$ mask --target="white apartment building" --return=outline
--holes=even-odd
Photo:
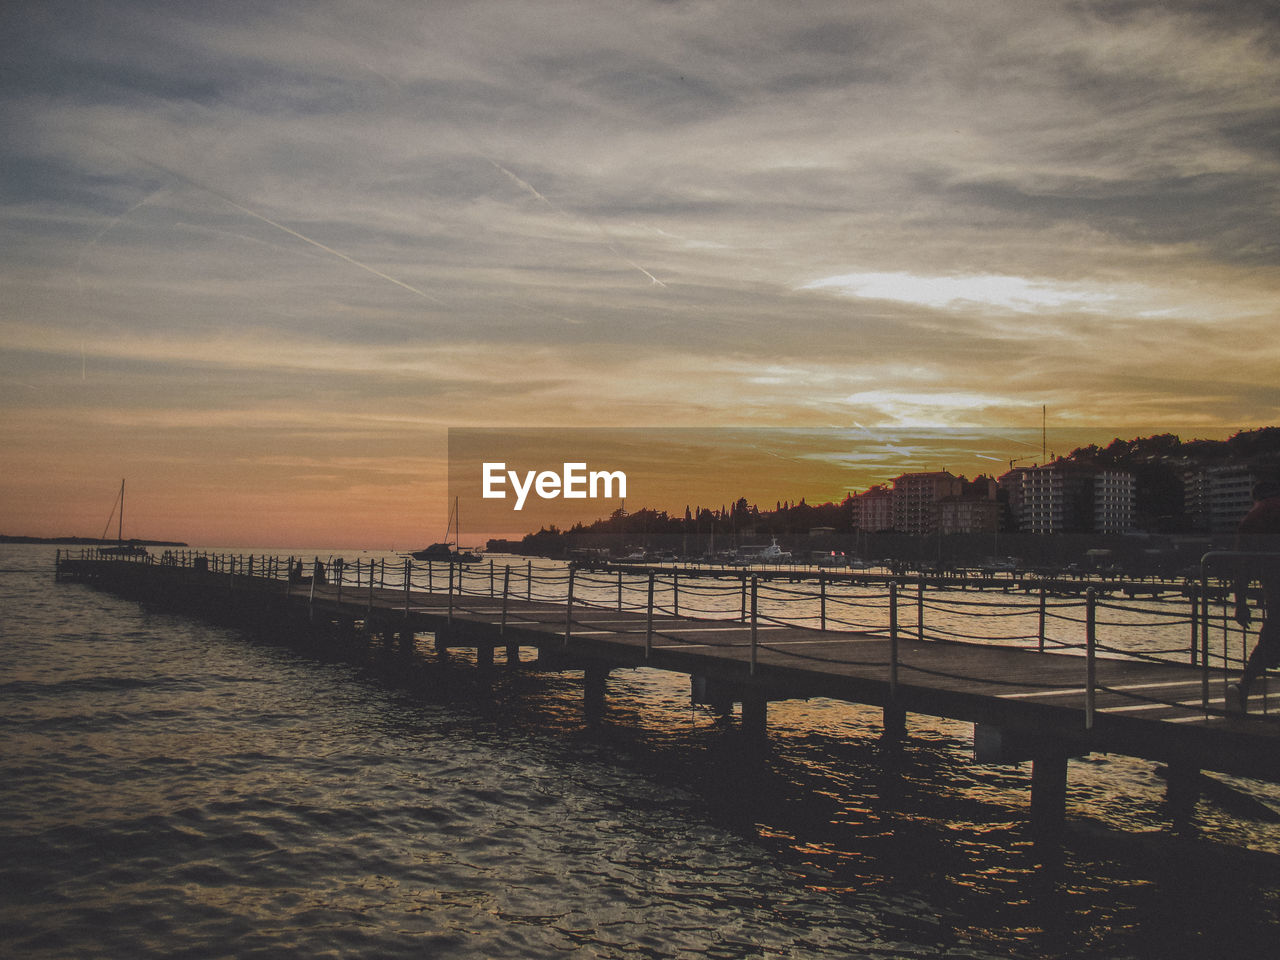
[[[1251,490],[1256,478],[1255,473],[1247,464],[1233,463],[1193,469],[1184,477],[1184,500],[1188,514],[1199,529],[1217,533],[1232,533],[1252,505]]]
[[[1125,472],[1066,461],[1057,461],[1040,467],[1021,469],[1016,481],[1019,487],[1015,517],[1021,532],[1044,534],[1071,532],[1122,533],[1132,529],[1135,503],[1135,484],[1133,476]]]
[[[927,534],[936,531],[939,525],[939,503],[946,498],[960,496],[963,485],[962,480],[946,471],[903,474],[893,480],[894,529],[900,532],[912,534]]]

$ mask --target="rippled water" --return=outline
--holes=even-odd
[[[1267,785],[1225,780],[1198,806],[1194,825],[1170,824],[1159,771],[1150,763],[1097,757],[1070,765],[1070,839],[1059,854],[1035,847],[1024,830],[1028,768],[975,766],[966,725],[912,718],[910,743],[897,750],[879,744],[879,712],[822,701],[771,705],[769,750],[751,751],[731,726],[688,704],[687,680],[644,670],[616,672],[610,679],[607,723],[593,731],[582,722],[580,676],[524,673],[481,684],[464,656],[412,670],[369,650],[340,659],[149,610],[81,586],[52,583],[52,549],[0,546],[0,935],[0,953],[24,957],[1068,957],[1268,956],[1280,931],[1280,799]]]

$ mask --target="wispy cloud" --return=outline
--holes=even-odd
[[[295,412],[308,422],[399,415],[409,424],[544,422],[954,423],[1033,416],[1043,402],[1082,422],[1113,422],[1117,410],[1142,420],[1245,426],[1277,417],[1280,350],[1270,332],[1280,286],[1277,23],[1257,4],[1170,3],[824,2],[791,6],[586,2],[433,4],[286,0],[250,10],[133,0],[81,9],[56,3],[5,13],[6,83],[0,97],[0,276],[5,296],[0,382],[8,423],[44,413],[14,455],[38,463],[46,449],[79,441],[78,414],[131,411],[112,425],[116,449],[149,449],[148,427],[176,408],[193,412],[180,429],[207,433],[208,449],[235,450],[234,427],[217,410]],[[332,453],[311,434],[311,448],[288,451],[300,463]]]
[[[1117,300],[1118,295],[1079,284],[1073,285],[1005,276],[986,275],[968,276],[920,276],[905,272],[873,272],[844,274],[812,281],[800,287],[806,290],[829,290],[847,296],[869,299],[891,300],[934,308],[984,306],[1021,312],[1036,312],[1048,310],[1078,310],[1103,311]]]

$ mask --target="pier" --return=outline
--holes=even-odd
[[[995,764],[1032,762],[1030,820],[1037,835],[1055,835],[1064,821],[1069,758],[1103,753],[1139,757],[1167,765],[1171,808],[1185,811],[1194,800],[1201,770],[1280,782],[1280,726],[1263,690],[1244,717],[1225,711],[1225,683],[1237,674],[1249,638],[1230,627],[1210,596],[1226,596],[1221,584],[1191,596],[1177,609],[1128,608],[1089,591],[1081,598],[1051,599],[1046,592],[997,604],[932,587],[923,579],[889,578],[840,591],[823,578],[785,586],[744,570],[715,579],[681,583],[682,571],[592,572],[574,568],[535,569],[532,563],[464,565],[377,561],[316,563],[304,574],[296,559],[169,552],[161,559],[112,557],[87,551],[57,557],[56,576],[61,581],[84,583],[177,612],[316,642],[378,644],[410,661],[458,647],[475,650],[476,668],[582,671],[584,714],[593,723],[606,714],[610,671],[646,667],[688,676],[692,700],[731,716],[739,704],[743,737],[765,742],[770,702],[824,698],[882,709],[884,735],[890,742],[909,734],[912,713],[973,723],[975,760]],[[1118,636],[1157,631],[1177,644],[1117,645]],[[991,632],[1012,617],[1037,628],[1026,632]]]

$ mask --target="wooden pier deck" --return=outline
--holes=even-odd
[[[1199,770],[1206,770],[1280,782],[1280,715],[1229,715],[1224,708],[1224,671],[1177,663],[1037,651],[986,644],[921,640],[895,628],[868,632],[824,631],[760,620],[701,619],[672,615],[657,608],[623,609],[524,598],[385,587],[298,583],[269,577],[209,571],[186,566],[101,559],[61,559],[58,578],[90,583],[137,599],[216,619],[260,620],[280,628],[378,640],[411,651],[419,634],[431,633],[438,648],[473,647],[482,669],[501,657],[510,665],[552,670],[583,670],[587,716],[599,716],[604,707],[610,670],[644,666],[690,676],[693,699],[727,710],[739,702],[745,732],[766,735],[768,702],[820,697],[883,708],[886,734],[902,734],[911,712],[974,723],[976,755],[980,762],[1032,761],[1032,822],[1053,825],[1063,818],[1068,757],[1107,753],[1146,758],[1169,765],[1170,794],[1192,795]],[[533,649],[537,660],[520,662]]]

